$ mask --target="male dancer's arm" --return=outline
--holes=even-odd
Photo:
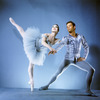
[[[82,56],[86,59],[89,53],[89,47],[86,40],[84,36],[82,38],[82,42],[84,50],[84,56]]]
[[[65,37],[63,37],[60,43],[56,46],[55,50],[57,51],[55,52],[50,51],[48,54],[49,55],[50,54],[54,54],[58,52],[65,44],[66,42],[65,41]]]
[[[84,53],[83,57],[78,58],[77,60],[80,61],[86,60],[87,57],[89,52],[89,47],[86,40],[84,36],[82,36],[82,44],[84,49]]]

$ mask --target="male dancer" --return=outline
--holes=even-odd
[[[75,32],[76,26],[74,22],[70,21],[66,23],[67,29],[69,33],[69,35],[62,38],[62,40],[58,46],[56,47],[56,51],[60,50],[63,46],[66,46],[67,51],[65,57],[64,61],[62,63],[59,68],[57,72],[52,78],[48,84],[40,88],[39,90],[47,90],[50,84],[54,82],[63,71],[72,63],[77,67],[87,72],[87,77],[86,84],[87,84],[86,88],[86,92],[90,94],[94,94],[91,91],[90,87],[91,85],[92,79],[94,72],[95,71],[93,67],[85,61],[87,57],[89,52],[89,48],[87,43],[84,37],[85,36],[80,35],[76,33]],[[82,57],[80,57],[81,46],[83,45],[84,51],[84,56]],[[54,52],[52,53],[53,52],[49,52],[49,54],[54,54]]]

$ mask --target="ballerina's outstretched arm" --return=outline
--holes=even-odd
[[[9,19],[12,25],[14,25],[17,29],[22,37],[23,37],[25,32],[24,31],[22,27],[15,23],[15,21],[10,17]]]

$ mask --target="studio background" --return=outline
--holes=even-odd
[[[23,27],[24,31],[25,29],[26,31],[27,27],[34,26],[39,28],[41,32],[41,34],[44,33],[49,33],[51,32],[51,28],[53,24],[58,24],[60,28],[59,34],[56,36],[61,39],[63,38],[61,37],[68,35],[68,33],[66,27],[66,22],[71,20],[75,22],[76,24],[76,32],[85,36],[86,39],[90,48],[90,51],[88,57],[86,61],[90,63],[95,69],[95,72],[92,84],[92,89],[100,89],[100,42],[99,44],[100,36],[99,30],[100,28],[100,19],[99,21],[100,15],[100,1],[98,0],[0,0],[0,87],[17,88],[27,88],[31,87],[28,84],[29,79],[28,72],[28,68],[29,62],[26,56],[23,48],[22,39],[20,35],[14,26],[13,27],[9,21],[9,17],[12,17],[16,22],[18,24]],[[45,61],[43,66],[38,66],[36,65],[34,69],[34,76],[35,88],[38,88],[48,83],[51,78],[57,70],[63,59],[66,51],[66,47],[63,47],[57,54],[48,56],[47,54],[47,57]],[[86,83],[85,85],[86,79],[86,72],[83,71],[73,66],[69,66],[65,72],[51,85],[50,84],[50,88],[71,89],[82,89],[86,88]]]

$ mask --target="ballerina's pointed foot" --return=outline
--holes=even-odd
[[[34,90],[34,86],[35,85],[31,84],[31,92],[35,91]]]
[[[29,81],[28,83],[31,87],[31,92],[35,91],[34,90],[34,82],[33,81]]]
[[[15,22],[10,16],[9,20],[14,26]]]

